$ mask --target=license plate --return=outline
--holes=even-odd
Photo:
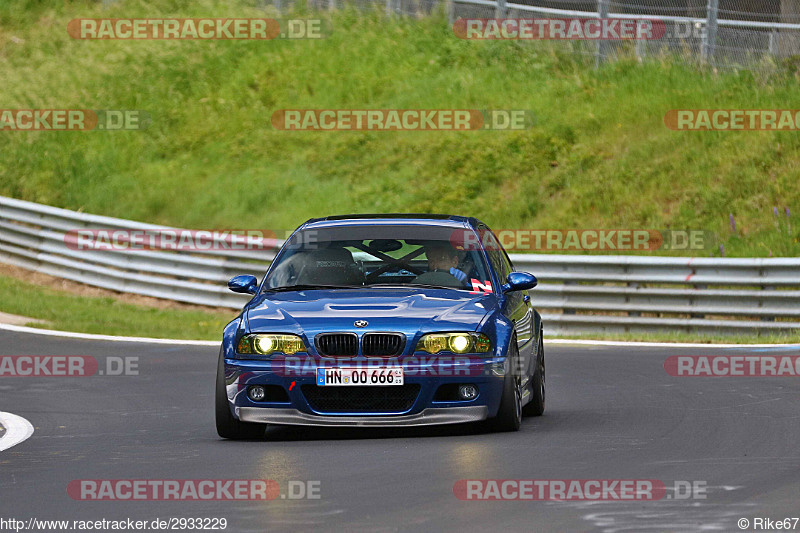
[[[404,376],[402,368],[396,368],[380,367],[364,369],[362,368],[355,368],[342,367],[338,368],[317,368],[317,386],[384,386],[403,385],[403,380]]]

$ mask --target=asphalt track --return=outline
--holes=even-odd
[[[548,404],[545,417],[525,419],[519,433],[493,434],[472,426],[408,429],[270,429],[263,441],[220,441],[213,426],[213,389],[217,348],[78,340],[0,331],[0,355],[90,355],[102,362],[106,356],[139,356],[139,376],[0,378],[0,410],[27,418],[36,429],[32,437],[0,454],[0,518],[72,520],[166,519],[172,517],[226,517],[229,531],[298,531],[321,530],[374,531],[530,531],[553,532],[604,531],[738,531],[737,519],[797,517],[800,510],[800,378],[680,378],[668,376],[662,365],[668,355],[765,352],[754,348],[717,349],[547,346]],[[65,491],[69,481],[79,479],[275,479],[283,490],[289,480],[320,481],[319,500],[179,502],[137,501],[97,502],[72,500]],[[666,498],[655,502],[460,501],[452,493],[455,481],[474,478],[513,479],[660,479],[670,488],[675,480],[707,482],[707,499],[677,500],[669,489]]]

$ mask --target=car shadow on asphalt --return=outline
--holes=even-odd
[[[489,423],[485,422],[457,424],[423,427],[371,428],[347,427],[337,428],[302,426],[270,426],[266,429],[264,440],[273,442],[288,441],[350,440],[414,438],[437,438],[475,436],[493,434],[494,430]],[[545,417],[529,417],[524,419],[520,432],[532,431],[541,431],[548,425]]]

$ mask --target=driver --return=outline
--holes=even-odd
[[[428,271],[418,276],[414,279],[413,283],[461,287],[467,276],[464,272],[458,269],[459,259],[458,251],[447,243],[433,243],[425,246],[425,252],[428,262]]]

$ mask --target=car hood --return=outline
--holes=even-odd
[[[267,331],[304,334],[309,338],[323,331],[400,331],[411,337],[418,332],[443,331],[475,331],[484,319],[497,305],[497,298],[493,293],[472,294],[468,292],[448,289],[387,289],[319,290],[261,294],[248,305],[246,313],[249,332]],[[354,324],[358,320],[368,321],[367,327],[356,328]]]

